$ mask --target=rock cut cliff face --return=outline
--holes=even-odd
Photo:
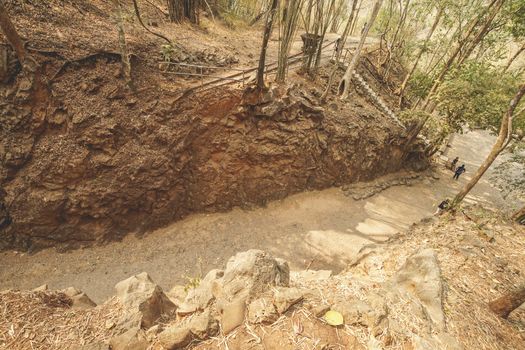
[[[35,113],[11,115],[20,119],[3,130],[2,181],[5,207],[11,223],[1,230],[2,247],[42,247],[56,245],[81,245],[118,238],[128,232],[139,232],[165,224],[195,212],[226,210],[235,206],[248,207],[309,189],[320,189],[375,177],[402,168],[401,153],[402,130],[376,111],[354,105],[342,106],[337,103],[320,106],[305,87],[274,88],[254,99],[240,90],[217,90],[194,95],[174,103],[156,93],[150,93],[112,97],[117,84],[104,76],[107,70],[119,68],[97,60],[90,69],[71,72],[66,87],[60,83],[54,88],[63,99],[55,99],[46,107],[50,110],[35,129]],[[68,91],[72,80],[79,79],[80,88]],[[12,108],[18,111],[20,106],[13,104]]]
[[[345,104],[332,95],[326,104],[319,104],[319,91],[327,74],[321,70],[319,82],[313,82],[291,72],[288,80],[294,83],[259,94],[239,88],[225,87],[184,95],[187,85],[198,84],[159,71],[157,52],[160,42],[132,24],[127,27],[135,92],[129,91],[124,83],[116,40],[103,35],[115,26],[108,15],[111,10],[106,3],[97,1],[81,7],[74,1],[53,0],[54,7],[30,3],[23,9],[12,1],[6,4],[22,35],[32,39],[28,51],[39,64],[38,79],[29,78],[22,73],[11,51],[8,77],[0,87],[0,248],[35,249],[52,246],[75,247],[117,239],[128,233],[142,233],[193,213],[227,210],[235,206],[250,207],[305,190],[320,189],[373,178],[399,169],[420,159],[417,150],[402,157],[403,129],[385,116],[357,89]],[[38,13],[38,22],[30,20],[33,13]],[[56,37],[48,34],[59,30],[63,34]],[[205,35],[190,31],[187,35]],[[167,23],[162,29],[173,30]],[[93,42],[94,35],[101,41]]]

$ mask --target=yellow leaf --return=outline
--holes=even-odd
[[[324,316],[324,319],[329,325],[336,326],[342,325],[344,321],[343,322],[343,317],[339,312],[331,310],[328,310]]]

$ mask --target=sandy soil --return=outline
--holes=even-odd
[[[164,288],[168,289],[177,284],[185,284],[186,277],[197,276],[217,266],[223,266],[228,258],[237,252],[253,248],[265,249],[289,261],[294,269],[304,268],[341,270],[352,256],[364,245],[384,241],[396,233],[405,230],[413,223],[433,213],[438,202],[447,196],[452,196],[469,178],[476,166],[488,152],[494,137],[484,132],[474,132],[456,136],[447,154],[451,157],[457,155],[466,162],[467,172],[459,181],[452,180],[452,173],[441,166],[439,181],[428,177],[411,186],[392,187],[365,200],[355,201],[338,188],[302,193],[251,211],[236,209],[226,213],[194,215],[161,229],[149,233],[142,238],[129,236],[123,241],[102,246],[59,253],[52,249],[43,250],[33,255],[10,252],[0,253],[0,289],[30,289],[46,283],[53,289],[74,286],[84,291],[97,302],[101,302],[113,293],[113,287],[117,282],[134,274],[146,271]],[[468,201],[487,202],[501,207],[506,204],[499,193],[486,181],[490,176],[485,176],[467,199]]]

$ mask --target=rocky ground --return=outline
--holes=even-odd
[[[239,253],[229,260],[224,270],[212,270],[201,280],[192,280],[164,291],[145,273],[133,276],[117,284],[115,297],[95,307],[87,296],[73,288],[59,291],[39,290],[28,292],[3,291],[0,295],[0,308],[4,314],[0,321],[0,348],[11,349],[109,349],[169,349],[186,348],[209,349],[522,349],[525,345],[525,311],[519,308],[506,320],[500,319],[488,309],[486,303],[523,281],[525,243],[523,227],[510,223],[497,212],[474,205],[453,216],[449,214],[414,225],[410,231],[382,245],[370,245],[362,249],[359,256],[340,274],[335,275],[330,271],[307,270],[290,272],[287,262],[257,250]],[[329,309],[342,314],[344,324],[337,326],[328,325],[324,316]]]

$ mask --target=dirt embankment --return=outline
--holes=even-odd
[[[160,226],[194,212],[226,210],[235,206],[249,207],[309,189],[318,189],[372,178],[401,168],[403,131],[357,92],[349,103],[342,104],[334,99],[321,107],[311,82],[293,74],[296,85],[271,90],[257,97],[236,88],[224,88],[187,96],[181,100],[177,81],[160,73],[149,56],[143,58],[138,47],[132,61],[136,92],[128,92],[122,79],[118,53],[87,54],[80,49],[70,50],[48,41],[34,44],[48,49],[31,52],[41,65],[42,85],[32,85],[14,66],[11,80],[0,87],[0,93],[4,98],[0,108],[4,121],[0,128],[0,177],[3,224],[0,230],[0,248],[32,249],[50,246],[71,247],[120,238],[124,234]],[[82,10],[93,15],[93,8],[87,7]],[[66,58],[76,52],[81,59]],[[22,30],[27,37],[32,33],[28,28]],[[110,19],[100,14],[99,21]],[[71,30],[80,30],[77,23]]]

